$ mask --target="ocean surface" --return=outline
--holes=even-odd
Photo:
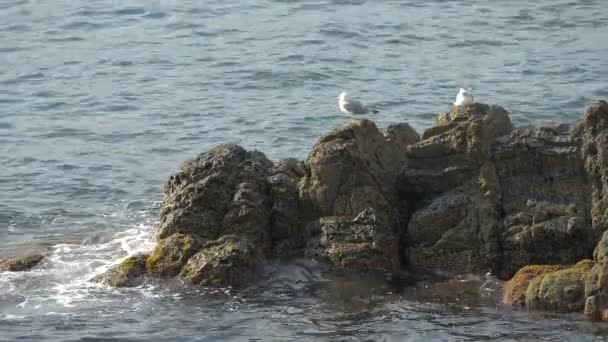
[[[460,87],[471,88],[478,101],[504,105],[517,126],[577,120],[590,101],[608,97],[608,7],[604,0],[483,1],[479,0],[255,0],[95,0],[0,0],[0,255],[11,255],[29,249],[50,248],[50,257],[30,272],[0,274],[0,341],[288,341],[543,340],[595,341],[608,332],[608,325],[583,322],[580,315],[561,315],[515,310],[495,304],[496,295],[480,289],[475,279],[462,285],[391,288],[377,279],[322,273],[322,267],[309,260],[267,266],[260,286],[238,294],[230,289],[210,290],[151,280],[134,289],[107,289],[88,281],[128,255],[152,248],[164,181],[185,160],[218,143],[234,143],[264,151],[271,158],[304,157],[320,134],[349,121],[338,112],[336,96],[344,90],[382,110],[372,118],[380,126],[407,121],[419,130],[429,127],[437,113],[448,109]]]

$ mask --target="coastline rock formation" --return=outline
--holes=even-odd
[[[272,162],[259,151],[248,151],[236,145],[220,145],[187,162],[166,183],[156,247],[142,264],[126,260],[136,266],[132,272],[113,272],[122,280],[108,283],[126,286],[131,283],[130,276],[146,273],[158,277],[179,277],[186,282],[199,285],[245,287],[255,282],[257,271],[264,259],[305,255],[325,260],[336,268],[396,275],[401,270],[455,274],[491,272],[504,280],[513,279],[505,285],[504,302],[539,309],[565,311],[583,311],[588,319],[608,319],[607,236],[600,240],[608,225],[608,103],[600,101],[588,108],[581,123],[536,127],[514,128],[506,110],[500,106],[480,104],[455,107],[436,118],[435,125],[420,135],[407,124],[392,125],[381,131],[369,120],[356,121],[323,135],[304,161],[289,159]]]

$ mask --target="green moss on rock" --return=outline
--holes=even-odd
[[[170,277],[178,275],[183,265],[201,248],[202,244],[195,238],[191,235],[186,235],[178,233],[160,241],[151,253],[146,262],[146,270],[151,273],[159,275],[162,277]]]
[[[560,270],[565,267],[562,265],[529,265],[520,269],[509,281],[505,283],[503,297],[503,303],[511,305],[524,305],[526,296],[525,297],[526,291],[533,279],[544,274]]]
[[[585,306],[584,285],[585,277],[591,269],[593,265],[593,260],[583,260],[572,267],[538,276],[532,280],[526,292],[526,305],[530,308],[534,309],[551,310],[567,312],[581,311]]]

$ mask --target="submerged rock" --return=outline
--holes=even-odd
[[[26,255],[14,257],[12,258],[0,259],[0,272],[4,272],[8,271],[12,272],[27,271],[38,265],[45,257],[45,253],[34,253]]]
[[[92,281],[108,286],[115,287],[130,287],[138,285],[140,280],[140,277],[146,273],[146,261],[148,258],[148,254],[139,254],[141,255],[130,256],[118,264],[111,267],[108,271],[93,278]]]

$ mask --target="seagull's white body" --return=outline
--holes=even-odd
[[[460,88],[460,90],[458,94],[454,103],[455,106],[464,106],[473,105],[475,102],[473,97],[471,93],[468,91],[462,88]]]
[[[338,98],[339,99],[338,104],[341,111],[346,114],[351,116],[355,115],[366,114],[371,110],[366,106],[365,106],[358,101],[353,99],[345,92],[342,92]],[[379,111],[372,109],[373,114]]]

